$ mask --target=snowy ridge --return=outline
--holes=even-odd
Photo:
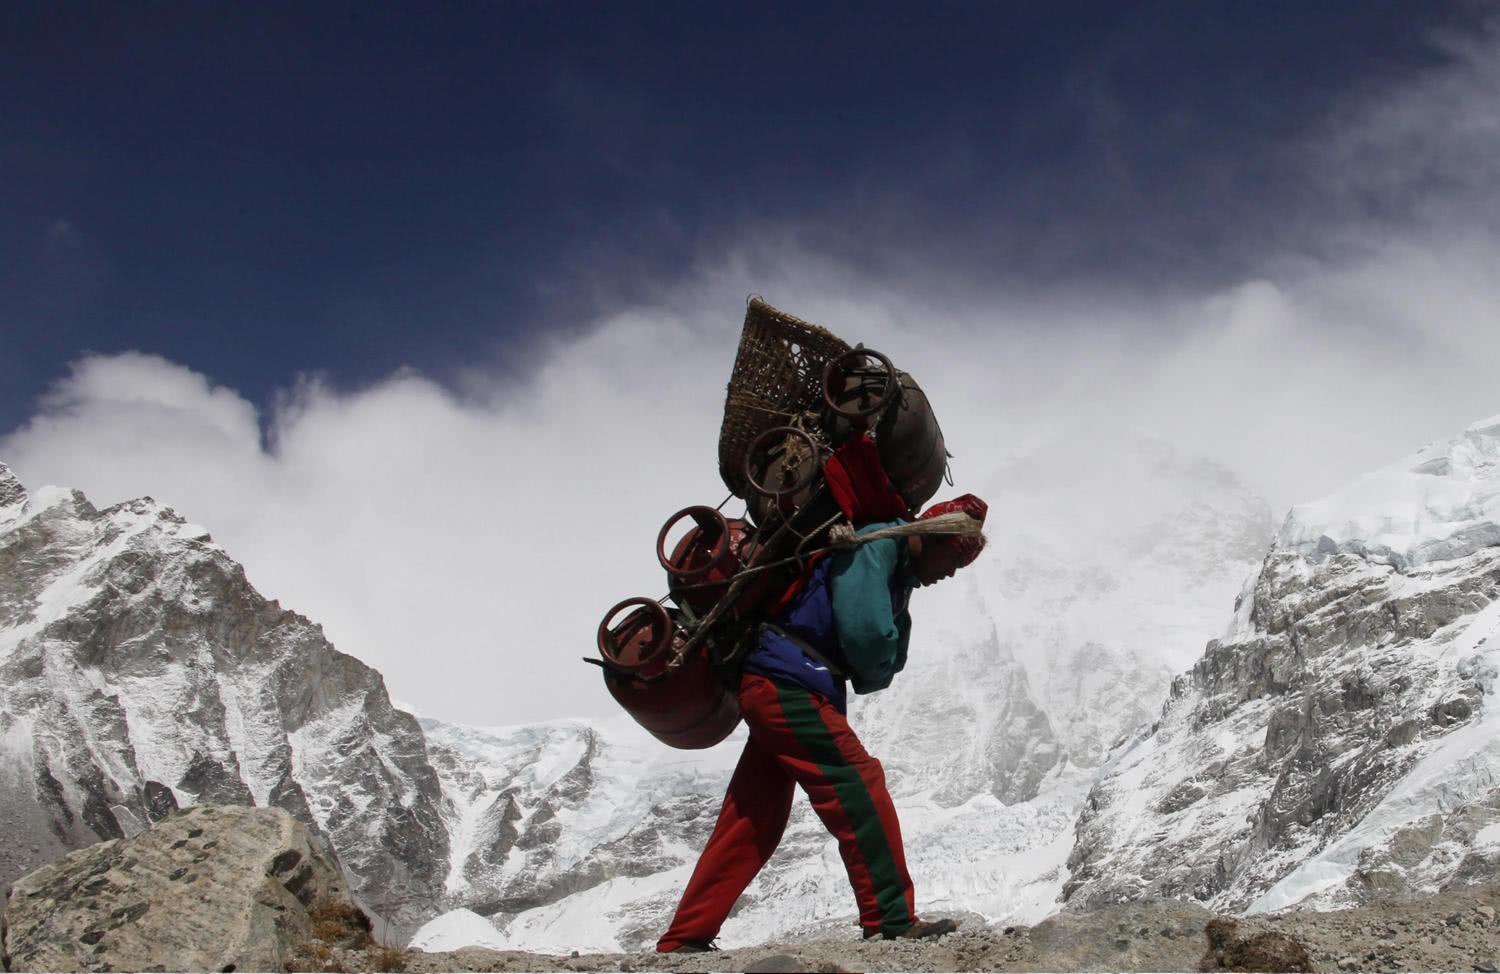
[[[1385,848],[1402,829],[1431,815],[1446,816],[1462,808],[1482,802],[1500,788],[1500,707],[1495,695],[1500,689],[1500,599],[1472,617],[1442,655],[1456,661],[1459,675],[1472,674],[1485,693],[1479,717],[1447,736],[1435,750],[1418,762],[1354,828],[1294,870],[1250,904],[1246,912],[1271,912],[1302,902],[1346,884],[1372,850]],[[1500,844],[1500,818],[1474,836],[1475,844],[1494,848]]]
[[[1492,746],[1500,612],[1500,421],[1490,419],[1290,514],[1257,576],[1243,589],[1224,639],[1212,641],[1191,672],[1180,677],[1153,733],[1105,768],[1080,821],[1065,897],[1078,908],[1148,895],[1186,896],[1221,910],[1271,910],[1292,906],[1327,908],[1410,898],[1500,875],[1500,848],[1480,839],[1500,817],[1500,749]]]
[[[25,488],[5,464],[0,462],[0,524],[4,524],[20,515],[28,497]]]
[[[1336,552],[1348,552],[1399,568],[1458,558],[1500,543],[1500,415],[1470,426],[1456,439],[1427,446],[1407,460],[1363,476],[1345,488],[1315,502],[1295,507],[1289,514],[1277,542],[1314,562]]]

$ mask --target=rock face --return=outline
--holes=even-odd
[[[1500,422],[1490,422],[1362,480],[1328,499],[1293,510],[1255,580],[1241,595],[1234,624],[1174,686],[1155,728],[1104,770],[1081,815],[1064,895],[1070,908],[1087,908],[1151,895],[1191,899],[1223,911],[1275,909],[1296,903],[1324,907],[1414,899],[1445,888],[1493,880],[1500,857],[1500,754],[1494,744],[1500,628]]]
[[[316,625],[257,594],[238,565],[203,531],[147,498],[98,511],[78,492],[50,488],[30,497],[6,469],[0,478],[0,598],[0,832],[0,881],[8,881],[70,850],[104,839],[128,838],[181,807],[205,803],[279,807],[331,840],[374,908],[410,925],[420,921],[440,889],[448,852],[440,788],[415,719],[392,708],[379,673],[331,647]]]
[[[15,882],[6,899],[4,951],[8,970],[64,971],[97,969],[205,971],[286,969],[300,946],[317,938],[316,906],[322,901],[347,898],[341,870],[326,843],[283,810],[201,806],[169,815],[133,839],[113,839],[75,852]]]

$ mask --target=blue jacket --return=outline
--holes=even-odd
[[[749,672],[801,686],[828,699],[841,713],[846,711],[846,678],[861,695],[885,688],[906,663],[911,624],[907,603],[915,582],[909,566],[905,538],[874,541],[851,550],[838,551],[818,562],[804,586],[782,615],[763,628],[744,666]],[[860,534],[901,522],[872,523],[860,529]]]

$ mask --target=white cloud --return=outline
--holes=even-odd
[[[381,669],[393,691],[425,712],[471,723],[506,723],[610,711],[599,677],[578,659],[593,652],[594,629],[607,607],[626,596],[666,591],[652,548],[659,524],[682,505],[718,502],[726,492],[717,476],[717,432],[745,288],[732,269],[709,274],[677,294],[677,312],[640,310],[601,322],[586,338],[557,347],[524,385],[467,375],[464,399],[423,376],[404,372],[364,389],[341,393],[314,379],[301,379],[266,418],[266,447],[254,409],[242,397],[181,366],[140,354],[85,359],[52,390],[32,424],[0,442],[0,454],[28,484],[78,485],[100,504],[149,493],[211,529],[265,593],[321,622],[336,645]],[[955,455],[956,492],[978,483],[1012,451],[1042,431],[1093,418],[1140,423],[1189,449],[1225,459],[1282,506],[1305,499],[1500,408],[1486,374],[1500,327],[1500,306],[1471,249],[1464,261],[1394,248],[1369,261],[1282,281],[1256,280],[1215,294],[1152,302],[1131,296],[930,303],[827,274],[784,269],[766,297],[890,355],[928,388]]]
[[[1309,191],[1346,200],[1416,199],[1401,219],[1344,206],[1305,248],[1267,255],[1259,277],[1208,292],[1026,286],[1014,280],[977,281],[962,289],[868,278],[798,244],[795,229],[741,235],[738,250],[713,255],[646,305],[607,319],[541,353],[524,381],[476,364],[453,388],[405,371],[353,392],[295,376],[273,411],[261,417],[243,397],[178,364],[138,353],[82,359],[52,390],[29,425],[0,440],[0,455],[28,485],[76,485],[101,504],[149,493],[209,527],[265,593],[321,622],[336,644],[382,670],[393,692],[428,714],[474,723],[508,723],[613,710],[596,672],[582,664],[603,611],[623,597],[666,590],[652,548],[660,522],[683,505],[718,502],[717,432],[745,294],[752,294],[887,353],[927,388],[956,458],[957,492],[984,481],[1012,450],[1053,428],[1096,420],[1142,425],[1188,450],[1222,458],[1282,509],[1500,410],[1493,372],[1500,355],[1500,239],[1490,181],[1434,177],[1433,144],[1455,144],[1463,159],[1500,159],[1496,72],[1476,60],[1342,107],[1322,148],[1306,150]]]
[[[716,503],[724,496],[713,462],[723,378],[668,353],[683,327],[674,320],[627,316],[604,323],[593,335],[553,358],[525,389],[493,385],[494,403],[462,401],[432,382],[409,372],[346,395],[310,378],[299,383],[268,420],[270,449],[263,449],[254,408],[236,393],[158,357],[137,354],[83,359],[48,395],[36,420],[0,442],[0,452],[29,486],[57,483],[83,488],[98,505],[149,493],[212,530],[263,593],[321,622],[336,645],[382,670],[391,689],[426,712],[475,723],[510,723],[612,707],[596,673],[578,660],[593,652],[594,628],[609,605],[631,594],[663,595],[666,587],[651,548],[665,516],[688,503]]]

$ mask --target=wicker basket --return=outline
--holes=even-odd
[[[779,311],[757,298],[749,299],[739,347],[728,386],[719,442],[720,476],[734,495],[745,498],[749,489],[744,469],[746,452],[754,439],[767,429],[791,423],[807,411],[821,409],[823,369],[827,361],[850,349],[849,345],[825,329]]]

